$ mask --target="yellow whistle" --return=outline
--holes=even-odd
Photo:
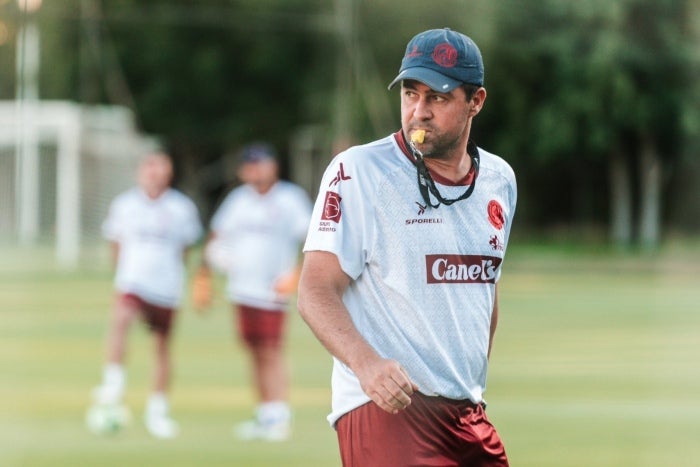
[[[411,135],[411,142],[420,144],[423,143],[426,131],[421,129],[414,131]]]

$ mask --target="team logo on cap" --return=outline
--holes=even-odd
[[[458,58],[458,52],[455,47],[448,43],[443,43],[436,46],[433,51],[432,57],[435,63],[436,63],[442,67],[451,68],[455,66],[457,62]]]
[[[420,52],[417,45],[414,45],[411,51],[407,53],[406,53],[405,57],[411,58],[414,57],[418,57],[423,55],[422,52]]]

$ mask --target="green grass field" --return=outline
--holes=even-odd
[[[504,439],[512,466],[552,467],[573,466],[700,466],[700,248],[666,248],[662,254],[625,256],[605,251],[512,245],[501,284],[501,320],[492,357],[488,388],[489,414]],[[85,429],[83,419],[92,387],[98,382],[103,354],[103,340],[111,297],[111,275],[105,261],[98,261],[76,273],[66,274],[42,267],[44,256],[20,251],[3,251],[0,271],[0,466],[329,466],[340,466],[334,434],[324,419],[329,407],[330,359],[296,314],[292,314],[288,346],[293,384],[291,397],[295,414],[295,429],[292,441],[275,444],[238,442],[229,434],[233,424],[251,416],[253,401],[245,358],[233,337],[229,308],[220,300],[208,315],[201,317],[184,307],[176,329],[174,354],[176,378],[172,393],[173,414],[181,424],[182,435],[174,441],[151,440],[140,422],[142,406],[148,393],[151,362],[149,335],[137,325],[130,339],[128,402],[136,418],[130,428],[111,438],[96,437]]]

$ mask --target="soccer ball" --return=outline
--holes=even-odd
[[[86,416],[86,424],[89,431],[99,435],[112,435],[117,433],[128,424],[131,418],[128,408],[119,404],[111,404],[109,405],[95,405],[88,409]]]

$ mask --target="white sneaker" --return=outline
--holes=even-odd
[[[156,438],[163,439],[171,439],[176,437],[179,433],[179,426],[177,422],[167,416],[147,416],[145,419],[145,425],[148,432]]]
[[[277,422],[269,424],[263,424],[257,420],[251,420],[241,423],[235,427],[234,432],[235,436],[244,441],[259,440],[275,442],[281,442],[289,439],[291,435],[291,431],[289,422]]]

